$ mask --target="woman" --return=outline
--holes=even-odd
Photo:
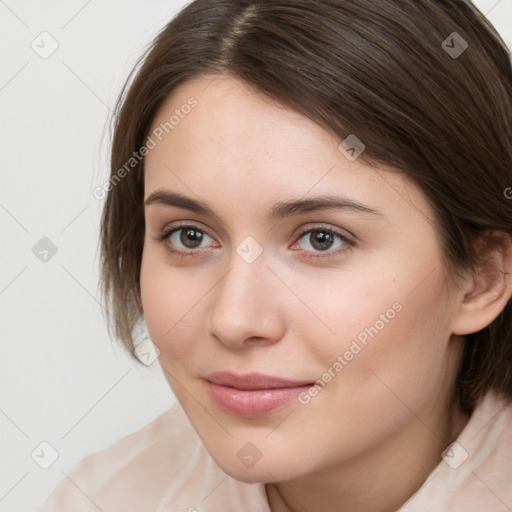
[[[512,509],[512,407],[512,200],[512,68],[505,44],[481,14],[468,1],[282,0],[194,0],[162,30],[126,85],[116,111],[110,181],[94,193],[106,195],[101,234],[103,291],[113,317],[114,333],[134,355],[147,354],[148,340],[141,347],[134,332],[143,321],[164,373],[179,403],[147,426],[81,462],[48,500],[43,510],[224,511],[504,511]]]

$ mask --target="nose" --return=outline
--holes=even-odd
[[[233,252],[228,271],[212,291],[212,304],[210,318],[210,334],[227,347],[240,348],[254,342],[271,344],[279,340],[284,333],[286,315],[284,309],[285,300],[279,300],[286,289],[267,266],[267,261],[263,253],[252,263],[245,262],[237,253]]]

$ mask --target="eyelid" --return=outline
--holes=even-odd
[[[203,227],[203,225],[196,221],[178,221],[178,223],[172,225],[161,229],[160,233],[153,238],[158,241],[159,240],[166,236],[168,236],[172,233],[180,229],[189,228],[196,229],[207,234],[210,238],[215,239],[215,237],[209,232],[209,228]]]
[[[308,226],[301,227],[296,237],[301,237],[306,233],[323,230],[331,232],[341,237],[342,239],[354,244],[356,243],[356,237],[346,230],[326,224],[322,223],[311,223],[312,225],[308,227]]]

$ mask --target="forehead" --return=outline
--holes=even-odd
[[[319,149],[332,148],[336,143],[335,138],[309,119],[289,109],[252,88],[244,82],[231,77],[221,76],[203,76],[180,85],[166,101],[155,117],[151,130],[163,129],[162,142],[152,154],[165,152],[182,153],[181,149],[187,150],[189,158],[200,157],[208,152],[208,158],[216,160],[226,156],[225,151],[229,149],[229,158],[233,163],[238,159],[264,159],[269,155],[275,156],[279,153],[293,151],[293,155],[304,158],[319,157]],[[196,105],[192,108],[188,107],[189,102]],[[276,161],[274,157],[268,164]],[[172,127],[168,124],[172,118]]]
[[[261,207],[263,198],[270,205],[279,200],[303,197],[309,194],[326,194],[339,193],[354,200],[367,203],[380,210],[394,208],[400,216],[412,205],[429,216],[429,207],[418,188],[403,177],[382,167],[378,169],[365,164],[362,159],[350,160],[337,148],[341,141],[311,120],[281,105],[235,78],[203,76],[182,84],[166,101],[155,117],[150,131],[159,130],[161,141],[154,137],[156,144],[145,158],[145,199],[157,189],[175,190],[194,196],[216,200],[228,197],[233,203],[242,202],[248,207],[252,201]]]

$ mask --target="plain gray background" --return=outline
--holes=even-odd
[[[136,60],[159,30],[185,5],[184,1],[73,0],[48,2],[0,0],[1,65],[0,70],[0,119],[1,163],[0,214],[2,249],[0,253],[1,377],[0,427],[1,431],[0,511],[27,512],[38,510],[48,495],[84,456],[112,445],[118,439],[148,423],[176,401],[156,362],[148,368],[138,366],[108,337],[98,295],[98,235],[102,201],[95,198],[91,191],[108,179],[108,118],[118,92]],[[512,0],[476,0],[476,5],[487,15],[509,44],[512,40]]]

